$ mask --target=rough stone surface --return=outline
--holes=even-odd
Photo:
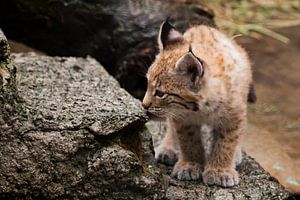
[[[10,53],[9,46],[7,42],[7,40],[4,34],[0,28],[0,62],[7,62],[8,58],[9,60]]]
[[[32,113],[32,122],[35,129],[52,130],[65,130],[86,128],[99,135],[105,135],[116,132],[135,123],[141,123],[146,117],[139,101],[131,97],[125,90],[121,89],[117,81],[106,72],[94,59],[90,58],[84,59],[71,57],[67,58],[40,56],[25,54],[14,54],[13,60],[18,70],[18,86],[19,94],[24,100]],[[28,130],[24,128],[23,132]]]
[[[149,141],[149,135],[143,127],[146,117],[141,107],[141,103],[132,97],[124,90],[120,88],[118,83],[93,59],[74,58],[42,57],[31,54],[13,54],[12,59],[18,71],[17,76],[19,101],[14,114],[8,115],[0,114],[0,199],[162,199],[165,193],[160,174],[151,167],[153,155]],[[8,110],[10,105],[8,101],[5,106]]]
[[[1,102],[2,104],[4,100],[4,96],[6,96],[7,99],[9,95],[8,87],[9,89],[10,87],[12,91],[11,92],[14,92],[14,88],[11,88],[13,86],[15,82],[14,76],[15,74],[13,65],[10,64],[10,48],[8,44],[7,40],[4,34],[0,28],[0,80]]]
[[[16,92],[16,82],[15,75],[16,71],[15,67],[11,64],[10,59],[10,48],[8,44],[8,42],[4,34],[0,28],[0,121],[7,116],[13,115],[14,112],[15,114],[15,109],[16,101],[18,100]]]
[[[242,164],[238,168],[240,175],[240,181],[239,185],[232,188],[223,188],[215,186],[209,187],[205,185],[201,182],[184,182],[171,179],[170,186],[167,190],[167,199],[200,199],[223,200],[229,200],[264,199],[276,199],[285,200],[290,194],[285,190],[280,185],[277,180],[273,178],[261,168],[261,166],[251,158],[245,155]],[[167,174],[171,174],[171,168],[167,169]]]
[[[185,199],[198,199],[221,200],[231,200],[262,199],[283,200],[289,197],[290,193],[285,190],[278,182],[275,178],[271,177],[254,159],[244,154],[242,163],[240,165],[237,169],[240,174],[240,181],[239,185],[232,188],[225,188],[214,186],[209,187],[205,185],[200,181],[196,181],[192,182],[188,181],[180,181],[169,178],[173,167],[167,167],[161,164],[158,165],[162,170],[164,174],[167,174],[167,178],[170,182],[167,190],[166,199],[176,199],[180,200]],[[156,147],[159,143],[159,141],[165,133],[166,127],[164,123],[151,121],[146,124],[154,138],[154,143]]]

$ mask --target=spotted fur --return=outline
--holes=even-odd
[[[192,27],[182,34],[166,21],[161,26],[159,39],[160,51],[147,73],[148,85],[147,91],[143,100],[143,106],[152,114],[168,121],[168,129],[167,134],[156,151],[156,160],[171,165],[175,164],[172,175],[175,178],[182,180],[196,180],[202,178],[205,184],[229,187],[238,184],[239,180],[235,167],[241,160],[241,151],[239,145],[241,136],[245,129],[246,123],[247,100],[249,88],[252,78],[251,67],[246,52],[230,38],[214,28],[203,25]],[[212,145],[209,152],[205,153],[204,144],[208,142],[203,139],[203,125],[210,127],[212,134]]]

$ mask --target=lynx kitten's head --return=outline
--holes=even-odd
[[[199,99],[201,99],[199,92],[204,83],[204,65],[203,61],[196,57],[192,51],[190,44],[185,40],[182,34],[175,29],[172,25],[165,21],[161,26],[158,39],[160,49],[160,53],[157,55],[156,59],[147,72],[148,86],[147,91],[143,100],[143,107],[148,110],[148,112],[156,116],[165,118],[166,117],[174,117],[183,112],[196,112],[199,108]]]

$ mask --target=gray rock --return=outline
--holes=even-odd
[[[0,89],[1,93],[0,94],[8,98],[9,93],[12,92],[14,93],[15,89],[13,88],[15,81],[14,76],[15,76],[14,72],[14,68],[13,65],[10,64],[10,48],[8,44],[8,42],[4,34],[0,28]],[[0,102],[2,103],[0,104],[4,103],[4,97],[3,99],[1,98]]]
[[[0,28],[0,63],[3,63],[6,62],[6,64],[9,59],[10,53],[10,48],[8,44],[7,40],[4,34]],[[1,69],[3,67],[2,65]]]
[[[11,64],[10,59],[10,48],[7,40],[1,29],[0,30],[0,114],[0,125],[4,124],[3,120],[8,117],[13,115],[14,112],[15,114],[15,108],[16,102],[18,99],[16,93],[16,77],[15,75],[16,71],[15,66]]]
[[[39,56],[32,54],[13,54],[12,59],[18,71],[17,76],[18,100],[17,104],[12,106],[9,102],[4,106],[7,110],[16,107],[14,115],[0,115],[0,198],[13,199],[135,199],[162,199],[165,193],[161,175],[150,165],[153,159],[153,150],[150,135],[144,129],[144,124],[146,117],[139,101],[130,96],[125,90],[121,89],[118,83],[93,58],[66,58]]]
[[[125,90],[121,89],[117,81],[112,77],[100,66],[98,62],[91,58],[84,59],[82,58],[74,58],[70,57],[66,58],[39,56],[32,54],[13,54],[13,60],[18,70],[18,84],[19,94],[26,103],[27,107],[32,114],[30,117],[35,128],[42,130],[70,130],[86,128],[98,135],[107,135],[121,130],[124,128],[136,123],[142,124],[147,119],[139,101],[131,97]]]
[[[242,164],[238,168],[240,175],[240,181],[239,185],[232,188],[223,188],[215,186],[211,186],[209,187],[205,185],[200,181],[198,182],[185,182],[174,180],[172,178],[170,185],[171,185],[167,190],[167,199],[185,199],[184,197],[189,197],[187,199],[200,199],[223,200],[233,200],[260,199],[269,200],[273,199],[284,200],[291,195],[285,190],[278,182],[275,178],[271,177],[267,172],[263,170],[259,164],[253,159],[245,155]],[[167,169],[167,174],[170,174],[171,169]]]

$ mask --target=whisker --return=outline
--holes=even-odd
[[[159,123],[159,132],[161,136],[161,120]]]
[[[182,117],[180,113],[175,113],[171,111],[168,111],[164,110],[164,112],[168,115],[169,115],[175,119],[176,121],[176,119],[179,120],[177,119],[182,120],[184,119],[183,115]]]

